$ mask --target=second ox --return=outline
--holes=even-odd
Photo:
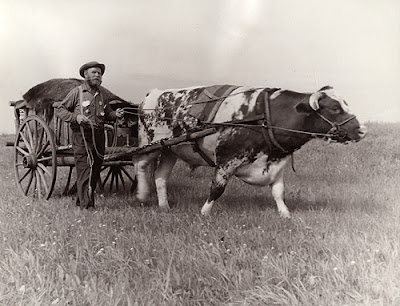
[[[327,86],[314,93],[303,93],[272,88],[256,88],[225,85],[164,90],[153,89],[142,102],[139,129],[139,147],[213,127],[216,132],[197,139],[189,139],[176,145],[161,148],[153,152],[135,157],[138,184],[137,189],[137,198],[142,202],[147,200],[150,190],[150,171],[154,171],[154,175],[159,205],[163,208],[169,208],[167,193],[167,181],[178,158],[193,166],[211,166],[215,168],[208,197],[201,210],[202,215],[208,215],[214,203],[223,193],[230,178],[235,176],[251,185],[270,186],[281,217],[291,217],[288,209],[284,202],[284,187],[283,170],[292,153],[314,137],[320,137],[343,143],[351,141],[357,142],[366,135],[366,127],[362,126],[354,115],[350,113],[348,105],[331,87]]]

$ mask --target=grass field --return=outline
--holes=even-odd
[[[129,194],[111,194],[97,195],[97,211],[87,211],[76,208],[73,197],[61,197],[66,171],[59,170],[55,192],[49,201],[39,201],[20,196],[14,181],[12,149],[4,143],[14,139],[12,135],[0,136],[1,167],[0,238],[0,305],[358,305],[400,305],[400,142],[398,138],[400,124],[369,123],[369,136],[359,143],[347,145],[329,144],[315,140],[306,145],[294,155],[296,172],[286,168],[286,201],[293,219],[283,220],[279,216],[269,189],[249,186],[234,178],[208,218],[200,216],[200,208],[207,198],[212,169],[200,168],[193,172],[183,163],[179,163],[173,172],[170,184],[170,198],[174,207],[169,213],[158,210],[154,196],[150,206],[142,206]]]

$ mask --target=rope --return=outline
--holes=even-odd
[[[260,124],[254,124],[236,123],[232,123],[226,122],[222,123],[210,122],[199,122],[203,125],[215,126],[230,127],[236,127],[251,128],[251,129],[263,127],[263,128],[267,128],[266,123]],[[309,135],[313,137],[329,137],[333,134],[324,133],[310,132],[274,126],[269,125],[268,128],[289,132]],[[181,119],[169,117],[163,117],[155,115],[156,118],[159,119],[170,121],[183,122],[187,120]],[[129,111],[124,108],[124,112],[127,114],[137,115],[139,117],[143,117],[146,116],[138,111],[135,112]],[[133,108],[127,107],[129,110]],[[147,109],[151,110],[155,111],[155,109]],[[349,121],[351,120],[346,120]]]
[[[80,126],[80,130],[83,138],[85,147],[87,154],[87,161],[90,167],[89,181],[88,192],[89,197],[91,197],[93,192],[91,184],[92,179],[92,175],[94,160],[94,158],[90,149],[88,146],[84,133],[84,130],[82,126]]]

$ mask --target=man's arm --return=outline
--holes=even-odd
[[[75,108],[79,97],[78,96],[78,88],[73,88],[67,95],[64,99],[59,105],[55,107],[55,115],[65,122],[76,123],[77,121],[77,114],[74,113]]]
[[[106,103],[105,112],[105,119],[108,121],[116,121],[117,118],[122,118],[124,115],[124,110],[120,108],[119,108],[115,111],[113,111],[109,103]]]

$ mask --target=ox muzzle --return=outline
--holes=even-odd
[[[358,122],[355,115],[353,115],[347,119],[339,123],[331,121],[318,112],[316,112],[318,116],[331,125],[331,129],[327,133],[327,140],[341,143],[345,143],[350,141],[357,142],[364,138],[367,133],[367,126],[357,124],[356,127],[349,131],[349,128],[344,128],[345,125],[354,120]]]

